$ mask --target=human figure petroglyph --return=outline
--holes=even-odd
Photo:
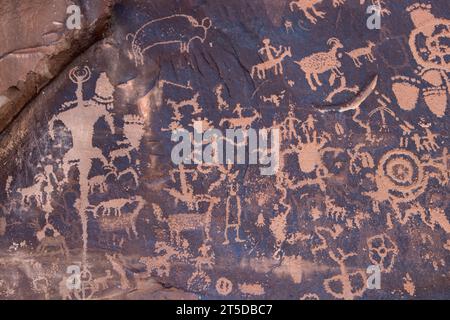
[[[306,79],[310,87],[313,91],[317,90],[316,84],[320,87],[322,84],[319,78],[319,75],[331,71],[333,77],[339,77],[344,75],[339,69],[342,65],[338,59],[338,55],[337,50],[343,48],[343,46],[340,40],[336,38],[330,38],[327,43],[331,48],[328,52],[321,52],[315,53],[300,60],[294,62],[299,65],[301,69],[305,74]]]
[[[226,100],[224,100],[223,96],[223,92],[224,86],[221,84],[220,84],[216,86],[214,90],[216,96],[218,109],[222,111],[223,110],[225,110],[229,108],[229,105]]]
[[[199,255],[193,259],[195,262],[195,266],[196,270],[200,272],[204,270],[205,269],[210,269],[214,266],[215,262],[215,255],[211,245],[208,244],[204,242],[201,245],[198,250]]]
[[[91,78],[91,71],[87,66],[82,69],[78,68],[73,68],[69,73],[69,77],[73,82],[77,84],[76,95],[76,100],[65,104],[61,112],[53,116],[49,123],[49,133],[51,138],[55,140],[55,122],[61,122],[70,132],[72,139],[72,148],[64,155],[62,163],[65,179],[68,179],[70,170],[74,167],[78,169],[79,174],[80,196],[75,202],[75,206],[81,219],[82,227],[83,249],[82,253],[83,259],[82,264],[84,269],[86,267],[87,251],[87,240],[88,236],[87,227],[87,217],[86,210],[89,205],[89,175],[92,165],[93,160],[97,159],[101,161],[105,167],[109,164],[101,149],[94,147],[93,143],[95,126],[100,119],[104,119],[113,134],[115,133],[114,120],[111,114],[113,107],[114,98],[113,97],[114,89],[106,73],[101,73],[97,79],[94,96],[89,100],[85,100],[83,94],[83,84]]]
[[[233,171],[233,167],[231,164],[221,165],[216,166],[217,169],[219,173],[219,177],[215,182],[211,183],[208,189],[208,193],[212,192],[218,188],[219,188],[225,185],[223,184],[230,183],[235,183],[235,181],[240,172],[237,169],[234,173]],[[211,172],[208,171],[210,170],[206,170],[202,168],[199,168],[199,172],[206,174]]]
[[[223,244],[226,245],[230,243],[228,236],[228,230],[233,227],[236,231],[235,242],[245,242],[240,237],[239,233],[241,225],[241,218],[242,212],[241,199],[239,194],[239,186],[233,182],[228,189],[228,195],[226,200],[225,217],[224,241]]]
[[[425,127],[425,134],[426,135],[422,136],[416,133],[411,137],[411,140],[415,142],[416,150],[417,152],[424,151],[428,152],[435,151],[439,148],[438,143],[437,145],[436,139],[438,135],[434,133],[427,127]]]
[[[356,253],[347,253],[346,255],[342,249],[338,248],[338,254],[336,254],[332,251],[329,251],[329,255],[331,259],[335,261],[338,265],[341,273],[330,278],[324,280],[324,288],[326,292],[330,294],[335,298],[339,299],[352,300],[362,296],[366,290],[366,275],[364,271],[349,272],[345,262],[350,257],[356,256]],[[358,287],[353,281],[355,276],[360,278],[360,286]],[[341,291],[336,291],[333,283],[340,283]]]
[[[276,75],[283,74],[283,68],[282,61],[287,57],[292,57],[291,48],[289,47],[284,49],[284,52],[272,60],[267,61],[256,65],[252,67],[251,71],[251,75],[253,79],[255,75],[260,79],[265,79],[266,77],[266,71],[272,69],[273,67],[274,71],[275,76]]]
[[[264,47],[257,51],[267,58],[266,59],[265,62],[260,63],[252,67],[250,74],[253,79],[256,75],[260,79],[266,79],[266,71],[267,71],[273,68],[274,74],[277,75],[283,74],[283,68],[282,61],[287,57],[292,57],[291,48],[287,47],[283,48],[281,45],[278,50],[270,44],[270,39],[266,38],[262,41]]]
[[[400,138],[400,147],[405,148],[407,148],[409,144],[411,134],[415,128],[410,122],[403,120],[402,123],[399,124],[399,127],[402,131],[402,135]]]
[[[285,118],[281,125],[282,131],[282,138],[286,140],[290,140],[298,137],[297,130],[297,126],[302,122],[296,117],[295,112],[295,105],[291,104],[290,103],[288,114]]]
[[[239,233],[241,225],[241,217],[242,211],[241,198],[239,194],[239,187],[236,180],[240,172],[236,169],[233,173],[233,168],[231,164],[226,165],[222,165],[216,166],[220,174],[218,179],[209,185],[208,192],[211,192],[221,187],[227,187],[228,191],[225,210],[225,224],[224,235],[225,239],[223,243],[225,245],[229,244],[228,232],[230,228],[235,229],[236,233],[235,242],[245,242],[240,237]],[[205,174],[204,168],[199,171]]]
[[[206,38],[208,30],[212,24],[210,18],[205,18],[199,23],[194,17],[183,14],[176,14],[169,16],[152,20],[144,24],[134,33],[127,35],[127,40],[131,41],[131,46],[133,57],[137,66],[145,64],[143,54],[148,50],[157,46],[173,44],[179,43],[181,53],[189,53],[191,41],[198,39],[202,44]]]
[[[374,47],[375,49],[375,45],[376,44],[371,41],[367,41],[367,46],[361,48],[355,49],[349,52],[345,52],[353,61],[356,67],[359,68],[362,66],[362,62],[359,60],[364,57],[365,58],[370,62],[374,62],[376,59],[373,53]]]
[[[262,40],[262,42],[264,46],[260,49],[258,51],[261,55],[265,56],[268,61],[274,60],[274,58],[278,56],[282,51],[282,46],[279,46],[279,49],[277,49],[270,44],[271,43],[270,39],[266,38]]]
[[[55,139],[54,127],[56,122],[62,122],[71,133],[73,142],[73,147],[66,154],[63,159],[63,166],[66,178],[71,167],[74,166],[80,167],[80,160],[90,161],[94,159],[98,159],[102,161],[105,166],[108,162],[101,150],[92,145],[92,141],[94,134],[94,126],[101,118],[105,119],[112,133],[115,133],[114,121],[110,112],[112,108],[113,96],[114,89],[105,73],[100,74],[96,87],[96,94],[91,100],[85,101],[82,95],[82,84],[90,79],[84,73],[80,75],[78,68],[73,68],[70,73],[71,77],[75,79],[78,86],[77,91],[77,101],[72,103],[70,109],[63,111],[52,118],[49,123],[49,132],[52,139]],[[82,160],[82,155],[85,155]]]

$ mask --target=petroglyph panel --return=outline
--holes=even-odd
[[[32,100],[0,136],[0,299],[211,299],[359,299],[450,298],[450,211],[449,182],[450,8],[447,0],[420,1],[344,0],[252,1],[115,1],[108,33],[77,58]],[[366,25],[368,5],[378,5],[382,29],[369,30]],[[377,271],[381,280],[379,289],[370,285]],[[187,145],[173,135],[185,133]],[[184,161],[175,163],[174,154]]]

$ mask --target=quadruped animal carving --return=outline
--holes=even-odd
[[[127,40],[131,41],[132,54],[136,64],[136,66],[143,65],[144,61],[143,54],[148,50],[157,46],[173,44],[179,43],[181,53],[189,53],[191,42],[197,39],[202,43],[205,41],[208,29],[210,29],[212,23],[209,18],[205,18],[199,23],[194,17],[183,14],[175,14],[170,16],[152,20],[146,23],[138,29],[135,33],[131,33],[127,35]]]
[[[373,53],[373,49],[375,48],[375,44],[371,41],[368,41],[366,47],[358,48],[346,53],[353,61],[356,67],[359,68],[363,65],[362,64],[360,60],[363,56],[364,57],[370,62],[374,62],[376,59]]]
[[[137,238],[138,234],[136,227],[136,222],[139,215],[145,204],[145,200],[140,196],[135,196],[130,199],[122,198],[105,201],[92,208],[92,211],[99,224],[101,229],[108,232],[120,231],[125,230],[129,238],[131,237],[131,230]],[[132,212],[123,212],[124,208],[129,205],[133,205],[135,206]]]
[[[210,240],[210,228],[212,217],[212,211],[214,206],[219,202],[219,198],[208,196],[197,196],[196,203],[202,202],[206,202],[208,206],[205,213],[186,213],[172,214],[164,218],[162,209],[156,204],[152,204],[154,213],[158,221],[167,223],[169,228],[171,241],[176,244],[180,245],[182,241],[181,234],[184,231],[201,229],[204,231],[205,239]]]
[[[318,18],[325,18],[325,12],[317,10],[315,6],[323,2],[323,0],[296,0],[298,1],[293,1],[289,3],[289,8],[293,13],[295,6],[299,10],[303,12],[306,18],[313,24],[317,23]],[[346,2],[344,0],[333,0],[333,6],[336,7]]]
[[[336,38],[330,38],[327,43],[331,48],[328,52],[321,52],[315,53],[302,59],[298,61],[293,61],[298,65],[305,74],[306,79],[310,87],[313,91],[317,91],[317,86],[322,86],[322,83],[319,78],[319,75],[323,74],[329,71],[331,71],[333,77],[343,76],[343,72],[339,69],[342,65],[338,58],[337,50],[344,47],[340,40]]]
[[[267,38],[263,40],[263,48],[260,49],[259,52],[266,57],[266,61],[253,66],[250,73],[252,78],[256,76],[260,79],[266,79],[266,71],[272,69],[275,75],[283,74],[283,68],[282,61],[287,57],[292,57],[291,48],[287,47],[284,48],[280,46],[279,49],[277,49],[271,45],[271,40]]]

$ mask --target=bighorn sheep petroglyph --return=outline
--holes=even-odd
[[[319,79],[318,75],[330,71],[337,77],[343,76],[343,73],[338,69],[341,67],[341,63],[338,59],[338,49],[343,48],[343,46],[339,39],[335,38],[330,38],[327,43],[332,48],[326,52],[318,52],[304,58],[299,61],[295,61],[305,73],[306,79],[309,85],[314,92],[317,88],[313,81],[313,78],[319,87],[322,84]]]

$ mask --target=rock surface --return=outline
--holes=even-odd
[[[13,118],[21,111],[25,104],[38,94],[40,90],[52,80],[70,62],[87,48],[102,38],[111,14],[112,1],[64,1],[42,0],[27,2],[19,1],[1,0],[0,5],[2,9],[0,13],[0,82],[0,132],[4,130]],[[66,26],[66,21],[68,17],[67,8],[71,5],[77,5],[81,10],[81,22],[80,29],[69,30]]]
[[[382,2],[381,30],[366,29],[368,0],[280,1],[146,1],[134,0],[94,6],[98,1],[80,3],[87,23],[77,36],[64,29],[53,31],[52,20],[63,21],[64,5],[44,15],[48,25],[20,25],[40,36],[6,41],[0,74],[3,91],[18,85],[32,71],[41,77],[38,93],[0,135],[0,297],[10,299],[177,299],[210,298],[265,299],[360,299],[449,298],[450,241],[448,99],[450,88],[450,10],[447,0],[434,0],[432,6],[411,1]],[[269,138],[280,136],[269,145],[276,170],[264,176],[262,171],[269,164],[174,164],[172,134],[177,128],[192,131],[201,123],[204,129],[270,129]],[[66,59],[47,75],[46,68],[61,51],[68,51],[69,66]],[[374,273],[380,273],[381,288],[367,287]],[[7,120],[22,107],[9,103],[6,111]],[[77,40],[90,47],[81,53],[71,45]],[[4,13],[12,22],[18,13],[11,8]],[[13,52],[31,47],[39,47],[33,52]],[[34,96],[19,88],[24,97],[24,101]],[[260,139],[259,152],[265,148]],[[72,287],[73,280],[81,286]]]

